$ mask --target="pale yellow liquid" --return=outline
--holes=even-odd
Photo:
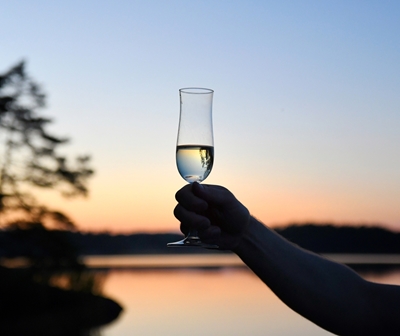
[[[207,146],[186,145],[182,146],[177,146],[176,155],[177,168],[181,176],[189,183],[198,182],[205,180],[210,173],[213,166],[214,156],[214,148],[211,146]]]

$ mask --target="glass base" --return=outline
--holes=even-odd
[[[219,247],[218,245],[205,243],[201,241],[199,237],[195,236],[188,236],[181,240],[176,242],[172,242],[167,244],[167,247],[200,247],[210,249],[218,249]]]

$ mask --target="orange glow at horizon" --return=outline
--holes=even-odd
[[[148,232],[179,232],[179,223],[173,215],[173,210],[176,204],[174,197],[175,191],[184,185],[177,176],[177,181],[151,183],[145,178],[140,181],[129,182],[129,176],[122,175],[109,184],[94,184],[89,199],[66,200],[52,192],[43,193],[41,199],[50,206],[66,212],[77,224],[79,230],[86,231],[107,231],[113,233]],[[253,215],[264,223],[273,227],[285,225],[291,223],[311,222],[341,224],[381,224],[395,230],[400,230],[400,223],[396,223],[396,218],[400,217],[399,210],[392,206],[393,200],[389,203],[383,198],[380,203],[374,203],[374,207],[366,197],[364,205],[360,200],[363,196],[354,192],[348,194],[333,190],[326,190],[316,187],[293,189],[283,185],[264,187],[259,184],[255,187],[250,185],[235,183],[235,188],[230,189],[236,196],[250,211]]]
[[[242,167],[237,167],[234,172],[228,167],[233,158],[222,157],[215,166],[210,176],[205,183],[224,185],[250,210],[251,214],[267,225],[274,227],[294,223],[312,222],[323,223],[361,225],[380,224],[396,231],[400,230],[400,211],[397,200],[398,189],[394,186],[386,185],[380,186],[378,181],[373,184],[366,186],[357,181],[344,181],[340,183],[327,177],[301,174],[294,170],[282,171],[277,168],[273,171],[267,167],[260,166],[260,170],[265,170],[266,174],[252,175],[247,174],[257,162],[255,158]],[[89,186],[90,194],[87,199],[64,199],[55,192],[50,190],[41,192],[39,200],[51,208],[59,209],[69,215],[77,224],[78,229],[84,231],[107,231],[113,233],[152,232],[179,232],[179,223],[173,215],[173,210],[176,205],[175,192],[187,183],[178,175],[174,162],[172,149],[167,168],[161,169],[155,164],[150,167],[139,167],[134,171],[124,167],[107,167],[99,172],[99,176],[95,176]],[[159,179],[159,170],[166,170],[166,178]]]

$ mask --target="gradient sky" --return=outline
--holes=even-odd
[[[71,136],[72,142],[63,151],[73,154],[91,153],[96,174],[90,183],[91,194],[88,199],[66,200],[47,192],[40,196],[44,201],[67,212],[83,230],[135,231],[176,230],[179,226],[172,214],[175,205],[174,194],[185,182],[178,174],[175,164],[175,149],[179,112],[178,88],[190,86],[208,87],[215,90],[214,99],[215,166],[206,183],[226,185],[262,222],[276,226],[292,221],[330,221],[338,223],[380,223],[400,231],[400,1],[381,1],[251,1],[98,1],[6,1],[0,0],[2,27],[0,34],[0,73],[25,58],[29,74],[42,84],[48,95],[48,107],[42,113],[55,118],[51,129],[55,134]]]

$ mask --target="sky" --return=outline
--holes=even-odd
[[[28,74],[40,83],[47,94],[47,108],[41,112],[55,120],[50,129],[54,134],[70,136],[72,142],[62,150],[69,155],[90,154],[96,174],[89,183],[90,194],[87,199],[66,200],[51,191],[37,194],[42,201],[69,214],[81,230],[120,232],[147,231],[178,231],[179,225],[173,214],[175,192],[186,184],[176,169],[175,150],[179,116],[179,88],[195,86],[214,89],[213,115],[215,150],[214,169],[204,183],[223,185],[232,191],[254,216],[272,227],[306,221],[359,225],[380,225],[400,232],[400,1],[319,1],[315,0],[291,1],[161,1],[89,0],[85,1],[1,0],[2,26],[0,34],[0,74],[22,60],[26,61]]]

